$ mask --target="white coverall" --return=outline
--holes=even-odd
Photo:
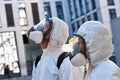
[[[82,68],[77,68],[73,67],[70,61],[69,57],[65,58],[62,63],[60,67],[60,69],[58,69],[56,65],[57,65],[57,60],[61,53],[65,52],[62,48],[63,44],[65,44],[65,42],[66,42],[69,35],[68,26],[66,23],[59,19],[55,17],[52,18],[53,22],[52,31],[50,38],[50,42],[49,40],[48,47],[45,49],[43,49],[43,55],[42,53],[41,59],[38,63],[37,67],[36,69],[34,64],[33,67],[33,71],[32,76],[33,80],[82,80],[83,76],[83,70],[80,69]]]
[[[88,51],[90,55],[91,63],[88,69],[87,76],[86,74],[85,80],[120,80],[120,68],[110,60],[108,59],[111,57],[112,53],[112,37],[109,32],[105,25],[104,25],[101,23],[97,21],[89,21],[87,22],[86,22],[82,25],[81,26],[78,31],[77,34],[83,37],[85,40]]]

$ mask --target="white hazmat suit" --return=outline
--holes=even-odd
[[[78,31],[77,34],[78,35],[82,36],[84,39],[86,43],[86,46],[88,50],[88,52],[90,56],[91,61],[87,73],[85,77],[85,80],[120,80],[120,68],[110,60],[108,59],[111,57],[112,53],[112,37],[106,27],[106,26],[101,23],[102,22],[96,21],[90,21],[86,22],[82,25],[81,26]]]
[[[60,67],[60,69],[58,69],[56,65],[57,65],[57,61],[59,56],[64,52],[65,52],[62,48],[63,44],[65,44],[65,42],[66,42],[69,35],[68,26],[65,22],[55,17],[51,18],[53,22],[51,35],[50,36],[50,40],[46,49],[43,49],[43,53],[41,57],[41,59],[38,63],[37,67],[36,69],[34,64],[33,67],[33,72],[32,74],[33,80],[78,80],[82,80],[82,76],[81,79],[79,78],[81,77],[77,75],[83,75],[78,73],[80,72],[78,70],[80,69],[75,68],[74,69],[70,61],[69,57],[65,58],[62,63]],[[44,20],[41,22],[44,22],[45,18]],[[38,25],[39,27],[39,24]]]

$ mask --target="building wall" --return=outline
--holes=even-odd
[[[111,28],[110,21],[111,19],[110,18],[109,9],[115,9],[116,13],[116,17],[119,17],[120,15],[120,1],[118,0],[112,0],[114,1],[114,5],[108,5],[108,4],[107,0],[102,1],[104,0],[99,0],[98,4],[99,2],[100,5],[99,6],[101,14],[102,20],[102,21],[106,26],[107,24],[107,27],[109,30],[111,34]],[[96,0],[96,1],[97,1],[98,0]]]
[[[119,67],[120,65],[120,36],[119,38],[120,34],[120,30],[119,32],[120,28],[120,25],[119,27],[120,23],[120,18],[116,18],[118,19],[111,20],[111,27],[113,38],[113,42],[115,50],[114,49],[115,53],[116,61],[118,65]]]

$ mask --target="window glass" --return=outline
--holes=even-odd
[[[80,21],[77,21],[77,27],[79,30],[80,25]]]
[[[116,13],[115,9],[109,9],[109,14],[111,19],[115,19],[117,16],[116,17]]]
[[[96,11],[95,13],[93,13],[94,20],[98,20],[98,16]]]
[[[78,0],[73,0],[74,7],[75,15],[76,18],[80,16],[78,16],[78,11],[76,1]]]
[[[75,16],[73,14],[73,6],[71,0],[68,0],[69,11],[70,15],[71,21],[75,19]]]
[[[88,15],[87,18],[88,21],[92,20],[91,15]]]
[[[51,17],[51,11],[50,6],[50,2],[44,2],[44,8],[45,16]]]
[[[6,78],[4,71],[5,66],[8,65],[10,70],[10,76],[11,78],[14,77],[20,76],[20,70],[19,65],[20,67],[19,63],[18,54],[16,43],[15,34],[14,32],[3,32],[1,33],[0,34],[0,79],[5,78]]]
[[[61,1],[57,1],[56,3],[57,15],[60,19],[64,20],[64,15],[63,11],[62,2]]]
[[[39,23],[40,19],[39,21],[39,15],[38,8],[38,4],[36,3],[31,3],[33,16],[33,20],[35,25]]]
[[[83,24],[85,22],[85,18],[82,18],[81,21]]]
[[[84,0],[79,0],[79,6],[81,14],[82,15],[86,14],[85,13],[83,6],[83,2],[82,1]]]
[[[114,0],[107,0],[108,5],[114,5]]]
[[[5,4],[6,15],[7,19],[7,23],[8,27],[13,27],[14,25],[14,20],[13,15],[12,4]]]
[[[74,23],[70,26],[72,26],[72,30],[74,34],[76,30],[75,28],[75,24]]]
[[[87,14],[90,10],[89,0],[88,2],[88,0],[85,0],[86,10]]]
[[[95,0],[91,0],[92,10],[96,9],[96,5]]]
[[[20,24],[21,26],[25,26],[28,25],[27,15],[26,12],[25,3],[19,3],[19,14]]]

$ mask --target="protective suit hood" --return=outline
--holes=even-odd
[[[46,48],[58,48],[62,47],[65,42],[66,42],[69,35],[69,30],[68,32],[69,28],[68,30],[68,25],[63,21],[58,18],[54,17],[51,18],[53,22],[51,34],[49,44],[48,42],[48,47]]]
[[[105,26],[106,25],[104,25],[98,21],[90,21],[86,22],[82,25],[81,26],[78,31],[77,34],[83,37],[85,40],[88,51],[90,55],[91,63],[92,66],[96,66],[102,62],[102,61],[107,60],[109,59],[112,54],[112,37],[109,32]]]

